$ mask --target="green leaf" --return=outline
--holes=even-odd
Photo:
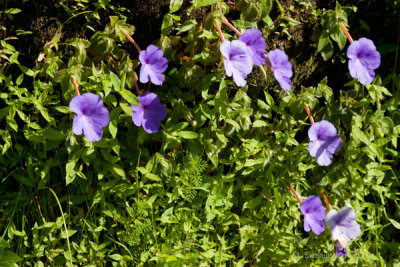
[[[16,81],[16,85],[18,86],[22,84],[24,76],[24,74],[20,74],[17,79]]]
[[[180,136],[185,139],[196,139],[200,136],[197,133],[189,131],[181,131],[179,132],[179,136]]]
[[[76,163],[73,161],[69,161],[66,165],[66,185],[72,183],[76,176],[76,174],[74,170],[75,166]]]
[[[118,91],[121,89],[121,85],[120,80],[117,75],[116,75],[112,72],[110,70],[110,75],[111,81],[114,86],[115,90]]]
[[[116,261],[120,261],[122,257],[120,256],[122,255],[117,254],[113,254],[109,256],[110,258]]]
[[[23,260],[18,255],[10,251],[1,251],[0,254],[0,266],[7,267],[14,267],[17,262]]]
[[[141,105],[136,95],[135,95],[131,92],[128,90],[124,89],[119,92],[122,97],[130,104],[137,105],[135,106],[139,106]]]
[[[161,34],[165,36],[170,34],[173,28],[173,19],[171,15],[170,14],[166,14],[163,19],[161,27]]]
[[[77,231],[78,230],[74,230],[70,229],[66,231],[68,231],[68,237],[70,237],[76,233]],[[66,233],[65,231],[61,231],[60,236],[62,238],[66,239],[67,237]]]
[[[362,131],[358,128],[353,128],[352,134],[355,139],[359,140],[368,145],[370,143],[368,139]]]
[[[171,13],[175,12],[179,10],[183,2],[183,0],[171,0],[169,5],[169,9]]]
[[[44,130],[43,135],[46,139],[51,140],[55,140],[53,141],[59,140],[63,140],[66,138],[61,133],[56,130],[49,128],[45,129]]]
[[[227,119],[226,121],[229,125],[230,124],[238,130],[241,128],[239,124],[235,121],[231,119]]]
[[[120,103],[120,106],[123,111],[131,117],[133,112],[131,106],[129,104],[125,103]]]
[[[120,166],[116,164],[116,165],[113,166],[113,169],[116,174],[121,177],[126,178],[126,175],[124,169]]]
[[[34,72],[30,69],[22,65],[18,65],[18,66],[23,73],[27,75],[32,77],[34,76]]]
[[[195,20],[188,20],[184,22],[180,29],[178,33],[179,34],[183,32],[189,31],[191,29],[197,24],[197,21]]]
[[[253,124],[253,127],[257,128],[258,127],[262,127],[267,126],[267,123],[264,121],[260,120],[256,120]]]
[[[54,108],[56,110],[62,113],[67,114],[71,112],[69,108],[65,106],[58,106]]]
[[[197,0],[196,4],[195,5],[196,8],[199,8],[204,6],[211,5],[217,3],[222,2],[222,0]]]
[[[12,14],[12,15],[20,13],[22,10],[18,8],[10,8],[6,10],[5,13],[8,14]]]
[[[395,228],[400,229],[400,223],[392,219],[389,219],[389,220]]]
[[[320,52],[322,56],[325,61],[332,57],[334,47],[329,37],[325,35],[322,35],[319,40],[317,52]]]
[[[14,63],[16,64],[20,64],[18,61],[19,52],[16,52],[14,53],[10,56],[9,61],[12,65]]]

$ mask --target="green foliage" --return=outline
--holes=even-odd
[[[146,46],[139,31],[143,25],[132,25],[130,9],[122,2],[74,0],[60,2],[58,8],[67,17],[31,63],[27,51],[17,49],[16,28],[0,41],[0,179],[0,237],[0,266],[63,266],[72,264],[78,266],[197,266],[344,265],[393,265],[399,261],[400,208],[398,203],[400,184],[398,141],[400,126],[398,74],[393,75],[393,89],[389,89],[393,70],[378,75],[373,84],[362,86],[355,80],[337,86],[335,74],[324,73],[325,78],[294,83],[292,92],[284,92],[275,81],[271,71],[255,67],[247,86],[239,88],[225,74],[219,47],[219,37],[213,25],[215,19],[227,18],[242,32],[247,28],[258,27],[266,38],[268,50],[283,45],[288,48],[300,40],[296,32],[308,21],[321,26],[307,42],[307,51],[294,51],[311,58],[320,52],[325,60],[342,55],[333,48],[335,42],[341,51],[347,42],[337,23],[349,23],[348,18],[355,9],[337,4],[335,10],[325,10],[308,1],[239,0],[235,2],[206,0],[188,1],[172,0],[157,14],[158,24],[154,22],[153,42],[162,48],[169,63],[162,87],[140,84],[140,90],[156,92],[167,109],[167,116],[158,132],[150,135],[132,123],[132,105],[139,105],[131,77],[138,77],[139,66],[138,55],[124,35],[131,35]],[[347,247],[348,257],[335,257],[329,230],[319,236],[305,232],[298,203],[287,187],[291,183],[303,199],[324,189],[334,209],[350,204],[355,210],[363,234]],[[72,76],[77,81],[80,91],[99,94],[110,113],[110,124],[103,128],[103,140],[92,143],[72,133],[73,114],[67,106],[75,93],[71,80]],[[310,125],[303,106],[309,104],[315,121],[326,119],[334,124],[342,140],[342,148],[329,167],[320,167],[309,154],[307,132]],[[2,11],[8,22],[17,20],[22,13],[16,7]],[[83,21],[72,34],[68,32],[75,20]],[[237,39],[226,26],[223,30],[227,39]],[[147,1],[146,12],[159,3]],[[348,71],[345,63],[337,73]],[[295,69],[295,76],[305,75]]]

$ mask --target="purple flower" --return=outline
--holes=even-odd
[[[245,43],[247,47],[249,55],[256,66],[257,65],[261,65],[265,62],[266,58],[264,51],[266,48],[266,43],[259,30],[254,28],[255,29],[248,29],[237,39]]]
[[[224,41],[220,46],[220,50],[224,57],[224,64],[226,73],[229,77],[233,76],[233,80],[237,86],[246,86],[246,80],[247,76],[252,70],[252,61],[248,53],[246,45],[242,42],[238,40],[231,41],[233,42],[228,41]]]
[[[310,231],[310,228],[315,234],[319,235],[325,230],[325,226],[323,220],[325,219],[326,215],[325,210],[319,197],[317,196],[311,195],[301,203],[301,212],[303,213],[304,217],[304,230],[308,232]]]
[[[377,51],[373,41],[363,37],[358,40],[352,42],[347,50],[347,55],[349,59],[348,66],[350,71],[350,75],[354,78],[357,77],[361,84],[371,83],[374,79],[375,74],[374,69],[378,68],[380,64],[380,55]]]
[[[335,241],[335,246],[334,244],[335,250],[335,252],[337,257],[346,256],[347,252],[346,248],[342,247],[340,243],[337,241]]]
[[[110,120],[109,117],[109,111],[103,107],[103,102],[100,96],[92,93],[84,93],[86,94],[74,96],[69,104],[69,108],[76,114],[73,120],[73,125],[72,130],[74,134],[79,135],[83,132],[88,141],[92,142],[100,140],[103,132],[101,127],[107,126]]]
[[[336,242],[335,247],[336,251],[346,247],[349,241],[353,240],[361,234],[360,226],[356,221],[356,215],[354,210],[350,207],[344,207],[337,211],[332,209],[328,213],[325,219],[325,222],[331,231],[332,239]]]
[[[164,80],[162,73],[167,69],[168,65],[167,59],[163,55],[163,51],[158,47],[154,45],[149,45],[146,49],[139,54],[139,59],[142,65],[140,71],[140,79],[139,79],[141,83],[146,83],[150,80],[153,83],[157,85],[161,85]]]
[[[314,123],[308,130],[308,135],[310,139],[309,148],[309,152],[311,156],[316,157],[317,162],[321,166],[327,166],[331,164],[332,160],[332,154],[338,152],[341,147],[341,138],[337,135],[337,131],[333,124],[326,120],[322,120],[322,121]]]
[[[291,89],[291,82],[290,78],[291,78],[293,74],[292,69],[292,65],[288,59],[288,57],[285,53],[285,52],[279,49],[274,49],[276,50],[273,50],[268,53],[268,57],[271,63],[271,67],[273,71],[274,75],[274,76],[279,83],[282,89],[286,91],[290,91]]]
[[[141,106],[131,105],[132,111],[133,109],[132,119],[135,125],[139,127],[142,126],[146,132],[150,134],[159,131],[159,121],[166,119],[166,114],[165,107],[161,104],[159,99],[157,95],[149,92],[139,96],[138,97]]]

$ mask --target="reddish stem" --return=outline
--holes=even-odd
[[[302,202],[299,196],[292,186],[291,185],[290,183],[287,183],[287,185],[292,192],[295,196],[300,204],[301,206]]]
[[[225,40],[222,33],[219,23],[215,20],[214,22],[214,26],[215,26],[219,34],[221,41],[222,42],[226,41]]]
[[[231,29],[239,36],[242,34],[230,23],[224,18],[223,17],[222,22],[225,24]]]
[[[130,42],[134,45],[140,55],[141,51],[141,50],[139,46],[138,45],[131,36],[124,32],[123,33]]]
[[[72,75],[71,77],[73,84],[73,85],[75,89],[76,94],[79,95],[80,95],[80,94],[76,80]]]
[[[43,218],[43,213],[42,215],[40,204],[38,198],[38,196],[35,196],[35,197],[38,207],[39,212],[41,217]]]
[[[132,76],[132,80],[135,86],[136,90],[136,91],[139,97],[141,94],[141,93],[138,87],[136,79],[132,74],[131,78]]]
[[[332,210],[332,208],[327,197],[322,189],[321,188],[320,193],[325,203],[329,210]]]
[[[345,34],[350,43],[354,42],[353,41],[353,40],[351,36],[343,23],[339,23],[339,25],[342,30]]]
[[[311,112],[308,105],[305,103],[304,102],[304,106],[307,113],[310,121],[312,125],[314,124],[314,120],[311,114]]]

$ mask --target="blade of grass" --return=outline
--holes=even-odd
[[[44,187],[43,189],[47,189],[52,193],[56,200],[60,210],[62,217],[65,230],[67,241],[68,248],[70,256],[70,265],[71,267],[73,266],[72,259],[72,254],[70,244],[68,232],[65,219],[61,205],[58,198],[56,194],[52,189],[48,187]]]

